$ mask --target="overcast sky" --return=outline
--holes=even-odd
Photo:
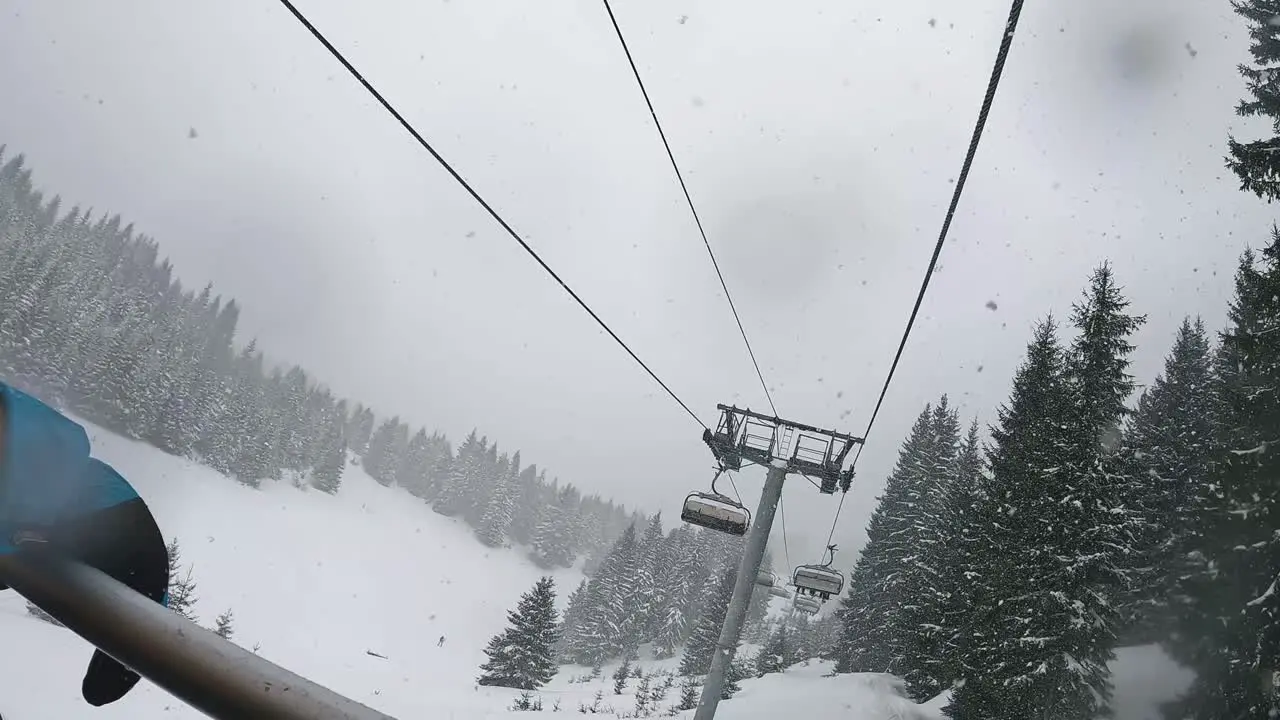
[[[161,243],[189,287],[209,282],[243,304],[241,341],[255,336],[276,360],[299,363],[342,394],[459,438],[474,426],[564,480],[671,518],[688,490],[706,488],[713,464],[697,427],[344,72],[286,11],[273,0],[0,0],[0,143],[27,154],[41,185],[72,203],[119,212]],[[1008,11],[1006,0],[863,1],[615,0],[615,5],[783,416],[859,434],[864,430],[938,232]],[[906,430],[922,406],[944,392],[984,424],[1006,397],[1033,323],[1050,309],[1064,317],[1094,265],[1108,258],[1147,324],[1139,334],[1134,373],[1145,383],[1153,377],[1184,314],[1221,326],[1238,253],[1264,240],[1274,213],[1239,190],[1222,163],[1228,131],[1257,132],[1232,116],[1243,87],[1234,67],[1247,57],[1247,35],[1225,0],[1082,0],[1071,3],[1028,3],[978,158],[919,322],[863,457],[836,539],[854,550]],[[298,0],[298,5],[708,424],[718,402],[767,407],[690,215],[601,3],[594,0]],[[797,478],[785,492],[792,562],[817,560],[837,503]],[[749,471],[737,483],[753,507],[762,477]]]

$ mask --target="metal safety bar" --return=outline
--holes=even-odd
[[[139,594],[96,569],[67,558],[43,544],[23,544],[17,552],[0,555],[0,581],[8,585],[91,644],[196,709],[218,720],[395,720],[279,666],[220,637]]]

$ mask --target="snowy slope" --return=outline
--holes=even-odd
[[[381,487],[357,468],[349,468],[337,497],[278,483],[253,491],[197,464],[90,427],[95,453],[129,476],[155,511],[166,537],[180,539],[184,563],[194,565],[200,618],[207,625],[228,606],[235,610],[236,642],[321,683],[402,720],[421,718],[529,718],[507,709],[520,692],[474,685],[486,640],[505,625],[505,613],[542,573],[516,550],[487,550],[461,522],[440,516],[399,489]],[[191,719],[204,717],[144,680],[126,699],[105,708],[93,709],[80,700],[79,685],[91,648],[70,632],[30,618],[20,596],[0,592],[0,714],[7,720],[64,720],[84,717],[125,720]],[[887,675],[827,676],[829,664],[815,662],[744,683],[739,696],[722,704],[718,715],[729,720],[764,720],[802,712],[808,720],[941,720],[942,701],[917,705],[901,697],[899,682]],[[1122,650],[1116,669],[1118,720],[1150,720],[1157,702],[1170,698],[1186,683],[1185,674],[1151,647]],[[599,681],[574,682],[588,670],[572,666],[538,692],[548,713],[558,699],[561,711],[576,713],[602,692],[601,707],[622,714],[634,710],[636,679],[615,696],[608,666]],[[581,574],[568,570],[555,573],[562,600]],[[678,659],[642,663],[646,671],[674,670]],[[678,685],[660,706],[663,711],[679,699]],[[366,649],[387,656],[385,660],[367,655]],[[435,647],[440,634],[447,638],[443,648]]]
[[[338,496],[300,491],[285,483],[265,484],[262,490],[251,490],[205,467],[89,426],[95,453],[129,477],[152,508],[167,538],[178,537],[184,562],[193,566],[199,600],[196,610],[207,627],[227,606],[235,610],[235,641],[248,649],[259,643],[261,655],[380,710],[404,718],[425,717],[427,709],[439,709],[444,691],[471,693],[486,640],[505,625],[505,613],[542,573],[515,550],[489,550],[476,541],[465,524],[439,515],[399,489],[382,487],[357,468],[349,468]],[[22,598],[0,592],[0,632],[6,652],[0,653],[0,713],[8,720],[43,718],[55,720],[86,716],[92,709],[79,699],[79,684],[90,648],[71,633],[28,619]],[[92,716],[105,718],[202,717],[149,685]],[[554,574],[561,594],[577,585],[580,573],[566,570]],[[368,649],[388,657],[387,661],[365,654]],[[448,637],[443,648],[435,647],[440,634]]]

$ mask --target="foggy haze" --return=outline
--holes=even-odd
[[[26,154],[41,186],[72,204],[118,213],[158,240],[188,287],[206,283],[243,303],[240,343],[255,337],[273,360],[299,364],[341,394],[459,439],[474,427],[565,481],[672,519],[687,491],[707,488],[713,462],[696,426],[481,210],[278,4],[235,0],[218,3],[124,0],[112,3],[0,0],[0,143]],[[945,213],[1008,10],[1005,2],[805,2],[786,9],[759,1],[616,2],[617,11],[783,417],[861,435],[866,426]],[[923,405],[948,392],[963,416],[991,420],[1039,316],[1066,313],[1095,265],[1108,258],[1146,325],[1137,335],[1133,374],[1150,383],[1186,313],[1220,326],[1239,252],[1266,239],[1270,216],[1223,167],[1227,125],[1249,134],[1231,112],[1243,89],[1233,67],[1246,57],[1247,37],[1225,2],[1028,4],[959,213],[898,373],[864,454],[836,536],[849,563],[904,434]],[[714,423],[716,402],[768,408],[700,238],[602,6],[587,0],[530,4],[477,0],[300,0],[297,4],[705,422]],[[818,558],[837,501],[792,480],[786,495],[790,548],[796,563]],[[747,505],[755,507],[759,471],[738,478]]]

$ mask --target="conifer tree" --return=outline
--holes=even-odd
[[[579,502],[578,494],[571,486],[560,489],[553,503],[547,508],[542,520],[535,531],[531,557],[540,567],[571,567],[576,559],[579,528],[577,521],[575,505]]]
[[[478,681],[479,685],[494,685],[529,690],[536,689],[550,680],[557,670],[554,654],[554,648],[559,633],[553,580],[549,577],[542,577],[533,588],[522,596],[516,608],[508,613],[509,627],[491,640],[485,651],[488,659],[481,667],[482,674]]]
[[[184,569],[181,563],[181,555],[179,543],[177,538],[173,538],[167,546],[169,583],[168,588],[168,609],[193,622],[198,622],[198,617],[193,610],[197,600],[196,593],[196,584],[192,577],[192,569],[188,567]]]
[[[613,691],[615,695],[621,695],[625,689],[627,681],[631,676],[632,665],[630,657],[624,657],[622,664],[617,668],[611,676],[614,682],[613,687]]]
[[[699,697],[699,686],[697,681],[692,675],[685,675],[681,682],[681,692],[679,701],[675,708],[678,711],[693,710],[697,705]]]
[[[839,665],[842,671],[918,673],[919,669],[915,663],[915,625],[919,620],[917,612],[905,613],[903,608],[921,601],[931,578],[924,572],[925,565],[921,553],[939,495],[939,484],[933,476],[938,440],[934,407],[926,406],[919,415],[900,451],[898,460],[868,527],[868,540],[854,569],[850,591],[843,602],[842,659]],[[943,405],[941,413],[947,415],[951,412]],[[913,677],[909,682],[918,683],[920,679]]]
[[[788,629],[786,623],[779,623],[769,636],[768,642],[756,657],[756,676],[780,672],[795,662],[794,647],[788,635]]]
[[[492,547],[498,547],[506,544],[508,529],[512,521],[521,453],[517,452],[512,459],[499,462],[499,471],[487,509],[477,530],[477,535],[483,543]]]
[[[639,541],[637,558],[633,580],[633,591],[640,604],[640,616],[633,630],[635,637],[630,639],[636,644],[650,640],[654,636],[661,610],[665,600],[664,596],[666,589],[660,582],[665,577],[665,535],[662,527],[661,512],[651,519]]]
[[[754,658],[749,657],[735,658],[731,659],[725,673],[725,679],[722,689],[721,696],[722,700],[730,699],[741,690],[741,680],[751,676],[751,672],[756,662]]]
[[[1089,720],[1109,712],[1111,690],[1107,667],[1115,640],[1116,604],[1125,588],[1122,555],[1132,539],[1124,536],[1129,520],[1122,506],[1125,491],[1134,487],[1131,479],[1109,462],[1132,381],[1127,374],[1128,335],[1142,320],[1123,313],[1126,304],[1105,266],[1094,273],[1083,301],[1074,308],[1073,323],[1080,332],[1068,353],[1061,351],[1051,319],[1040,325],[1015,378],[1010,402],[1001,408],[989,456],[991,476],[977,515],[976,555],[984,560],[971,585],[973,607],[982,609],[968,623],[958,645],[964,650],[959,660],[964,677],[947,710],[952,717],[1022,718],[1031,713],[1069,720]]]
[[[568,648],[569,656],[579,663],[590,665],[617,656],[625,650],[633,650],[635,645],[636,609],[639,599],[632,594],[634,569],[637,563],[638,547],[634,525],[629,527],[613,545],[604,563],[588,584],[588,604],[591,610],[574,632],[574,638]]]
[[[436,512],[449,516],[457,515],[468,508],[473,496],[475,485],[479,482],[480,464],[486,449],[486,441],[478,436],[474,428],[457,450],[449,469],[449,477],[443,484],[442,490],[433,507]]]
[[[1003,606],[1026,593],[1034,593],[1033,584],[1047,575],[1038,564],[1047,538],[1034,536],[1043,533],[1040,517],[1050,516],[1055,504],[1056,473],[1064,462],[1062,419],[1069,409],[1070,399],[1065,380],[1065,362],[1053,319],[1049,318],[1038,325],[1024,361],[1016,373],[1009,403],[999,408],[989,453],[991,476],[984,500],[975,513],[980,535],[975,538],[975,555],[984,561],[974,570],[970,591],[974,612],[957,644],[963,654],[958,659],[963,675],[963,684],[955,690],[947,712],[952,718],[998,717],[1030,696],[1031,687],[1022,673],[1035,667],[1041,653],[1021,640],[1025,632],[1009,637],[1020,621],[1031,620],[1040,609],[1031,605],[1034,594],[1005,611]]]
[[[681,675],[705,675],[710,667],[724,622],[736,579],[736,571],[727,571],[721,574],[718,587],[714,595],[710,597],[685,647],[679,669]]]
[[[230,639],[234,633],[233,622],[233,614],[230,608],[223,613],[217,616],[215,620],[216,625],[214,631],[217,635],[225,639]]]
[[[1140,474],[1141,506],[1149,531],[1144,537],[1142,551],[1149,559],[1149,571],[1135,579],[1133,604],[1126,612],[1128,625],[1141,624],[1140,638],[1163,641],[1172,637],[1174,618],[1180,616],[1187,599],[1182,579],[1200,571],[1204,566],[1193,554],[1199,542],[1199,522],[1206,509],[1216,410],[1210,347],[1202,321],[1185,319],[1159,377],[1141,396],[1126,436],[1126,449],[1146,472]]]
[[[973,579],[984,570],[984,561],[982,540],[985,530],[980,524],[980,510],[985,502],[982,472],[983,462],[978,423],[974,419],[961,445],[956,460],[955,477],[945,490],[939,519],[945,556],[940,565],[937,590],[941,600],[937,615],[939,646],[928,662],[935,668],[931,671],[946,686],[964,676],[961,661],[965,652],[962,642],[964,630],[974,613]]]
[[[347,449],[345,441],[342,435],[343,430],[341,425],[335,423],[330,426],[325,435],[325,440],[321,456],[313,473],[313,480],[315,487],[328,494],[336,494],[341,484],[342,477],[346,467]]]
[[[420,428],[409,440],[400,466],[396,472],[397,483],[419,498],[428,499],[431,494],[431,474],[433,458],[432,438],[427,435],[425,430]]]
[[[570,644],[574,641],[588,614],[591,610],[589,603],[591,599],[588,589],[588,581],[584,579],[574,591],[569,595],[562,622],[562,628],[557,645],[557,657],[568,658],[567,651]]]
[[[1236,108],[1237,115],[1244,117],[1261,117],[1270,121],[1273,128],[1272,136],[1248,142],[1240,142],[1229,136],[1228,167],[1240,178],[1242,190],[1252,192],[1269,202],[1280,196],[1280,160],[1275,159],[1280,146],[1280,89],[1280,36],[1274,19],[1280,12],[1275,0],[1233,0],[1232,5],[1236,13],[1247,20],[1251,41],[1250,51],[1253,61],[1250,65],[1239,65],[1239,71],[1244,78],[1250,97],[1239,102]]]
[[[1170,708],[1167,717],[1185,720],[1235,719],[1262,720],[1280,716],[1280,695],[1276,675],[1280,662],[1280,561],[1280,496],[1276,480],[1280,475],[1280,453],[1276,452],[1280,429],[1280,279],[1280,230],[1273,229],[1271,241],[1259,258],[1248,251],[1237,269],[1235,296],[1229,310],[1229,327],[1222,333],[1216,382],[1219,452],[1215,452],[1210,467],[1209,493],[1199,527],[1198,555],[1203,557],[1204,570],[1186,581],[1187,603],[1180,622],[1179,640],[1171,645],[1175,655],[1195,672],[1196,678],[1188,693]]]

